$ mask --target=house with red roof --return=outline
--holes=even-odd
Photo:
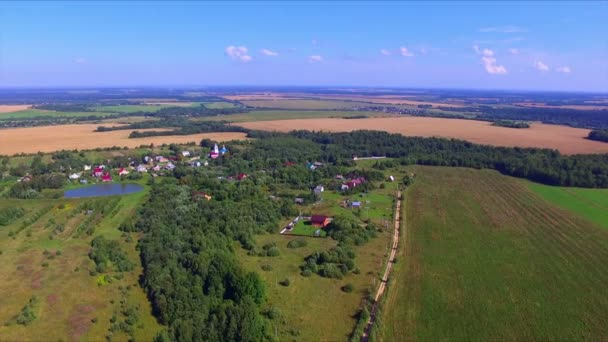
[[[248,177],[247,174],[243,173],[239,173],[236,177],[237,180],[241,181],[247,178]]]
[[[312,215],[311,220],[312,225],[317,227],[324,228],[331,222],[329,218],[329,217],[322,215]]]
[[[105,172],[101,177],[102,182],[110,182],[112,181],[112,177],[110,173],[109,172]]]
[[[95,177],[101,177],[104,173],[104,168],[102,166],[98,166],[96,167],[95,167],[92,173],[92,176]]]

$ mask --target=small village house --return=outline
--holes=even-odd
[[[311,223],[313,226],[323,228],[329,225],[330,221],[329,217],[322,215],[312,215],[311,219]]]

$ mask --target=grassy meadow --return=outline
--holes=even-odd
[[[544,199],[553,204],[582,216],[604,228],[608,229],[608,189],[592,189],[550,186],[529,182],[529,188]]]
[[[20,111],[0,114],[0,120],[5,119],[21,119],[43,117],[85,117],[94,115],[97,116],[106,116],[114,114],[113,112],[107,111],[102,110],[93,112],[63,112],[46,110],[32,109],[28,109],[26,110]]]
[[[328,110],[346,108],[350,108],[358,106],[368,106],[373,104],[362,102],[349,101],[331,100],[301,99],[278,99],[274,100],[244,100],[239,102],[252,107],[281,109],[304,110]]]
[[[388,294],[383,303],[381,321],[376,327],[377,339],[385,341],[421,340],[428,341],[451,340],[462,341],[483,340],[602,340],[608,336],[608,299],[604,286],[608,281],[608,232],[577,214],[554,206],[529,189],[525,181],[503,176],[495,171],[454,168],[414,167],[417,177],[414,185],[407,191],[405,204],[406,218],[406,244],[401,246],[394,272],[388,284]]]
[[[0,293],[6,294],[0,298],[0,340],[104,340],[108,334],[115,340],[126,340],[130,337],[122,331],[110,332],[112,315],[116,315],[118,322],[124,321],[122,311],[131,308],[136,309],[139,318],[133,327],[133,336],[138,340],[151,340],[160,328],[152,314],[150,305],[143,291],[138,284],[138,278],[142,271],[135,247],[139,236],[134,233],[124,234],[117,229],[123,221],[133,216],[135,209],[148,194],[147,190],[136,194],[89,199],[45,199],[29,200],[3,199],[0,203],[0,208],[17,207],[25,209],[26,215],[7,226],[0,226],[0,285]],[[135,265],[134,271],[120,273],[112,272],[96,274],[90,273],[96,266],[88,256],[91,238],[100,235],[119,242],[121,248]],[[27,325],[16,324],[14,320],[31,297],[38,298],[32,309],[36,318]],[[111,214],[105,215],[95,214],[89,215],[81,208],[84,203],[101,205],[111,209]]]

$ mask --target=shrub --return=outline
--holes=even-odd
[[[280,250],[275,246],[270,248],[266,251],[266,255],[270,257],[280,256]]]
[[[263,264],[261,267],[262,270],[266,271],[270,271],[274,268],[269,264]]]
[[[342,291],[349,293],[353,291],[354,289],[354,287],[352,283],[349,283],[347,284],[342,287]]]
[[[281,284],[283,286],[288,287],[290,284],[290,280],[287,278],[285,278],[285,279],[279,282],[279,284]]]
[[[306,269],[302,271],[301,274],[302,276],[306,277],[310,277],[312,274],[311,270],[307,269]]]
[[[274,319],[272,320],[279,318],[281,315],[281,311],[277,307],[273,306],[267,310],[266,309],[265,314],[269,319]]]
[[[307,242],[306,239],[302,238],[297,238],[297,239],[290,241],[287,245],[288,248],[298,248],[307,246]]]

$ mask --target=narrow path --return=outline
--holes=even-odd
[[[374,298],[370,315],[370,319],[368,321],[361,339],[363,342],[367,342],[370,330],[375,321],[378,302],[386,288],[386,284],[390,275],[397,251],[400,236],[401,210],[402,199],[400,190],[397,194],[396,212],[395,213],[393,243],[388,262],[379,287]]]

